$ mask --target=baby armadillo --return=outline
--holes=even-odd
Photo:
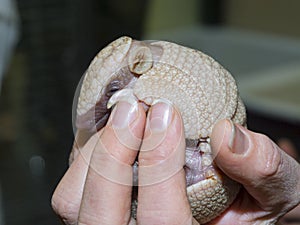
[[[213,161],[210,145],[210,134],[215,123],[222,119],[227,118],[238,124],[246,126],[246,115],[245,108],[239,96],[235,81],[228,71],[213,59],[202,52],[165,41],[138,41],[128,37],[121,37],[104,48],[92,61],[82,81],[78,99],[76,97],[76,124],[77,132],[81,132],[81,137],[77,141],[83,145],[93,132],[100,130],[105,125],[110,113],[107,104],[110,98],[121,92],[133,94],[139,101],[149,106],[157,99],[166,99],[174,104],[181,113],[184,125],[186,142],[186,162],[185,167],[187,186],[187,193],[194,218],[200,223],[206,223],[219,215],[233,202],[240,188],[239,184],[231,180],[217,168]]]

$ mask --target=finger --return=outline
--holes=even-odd
[[[145,113],[142,106],[136,103],[122,102],[117,103],[108,122],[104,129],[103,133],[99,139],[93,152],[85,184],[83,196],[79,214],[79,223],[86,224],[126,224],[130,221],[132,181],[132,165],[137,155],[143,133],[145,120]]]
[[[231,178],[243,184],[248,193],[254,198],[259,208],[271,213],[278,215],[287,211],[292,207],[299,203],[300,199],[300,166],[296,161],[286,154],[272,141],[264,135],[252,132],[241,126],[235,125],[228,120],[222,120],[214,126],[211,138],[211,143],[213,152],[216,156],[215,160],[218,166]],[[270,214],[261,216],[272,216]]]
[[[86,145],[79,149],[75,141],[72,152],[77,152],[77,155],[61,180],[53,194],[51,203],[54,210],[61,218],[65,224],[77,224],[77,222],[83,191],[85,181],[88,169],[89,162],[94,148],[97,141],[102,132],[102,130],[96,134],[88,141]]]
[[[153,105],[148,113],[147,122],[144,137],[139,156],[139,184],[137,218],[138,224],[188,224],[186,221],[190,220],[190,225],[192,221],[191,212],[186,193],[186,187],[185,174],[183,168],[185,161],[185,141],[182,120],[178,111],[165,102],[160,102]]]
[[[78,156],[81,152],[81,149],[83,149],[88,140],[97,132],[92,133],[85,130],[77,129],[75,136],[75,139],[72,150],[69,156],[69,164],[70,166],[73,162]]]

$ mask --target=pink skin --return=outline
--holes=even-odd
[[[106,126],[89,140],[75,157],[73,162],[59,184],[52,197],[52,206],[56,212],[66,224],[181,224],[198,224],[192,217],[186,194],[185,176],[181,160],[184,156],[185,148],[184,144],[182,120],[177,110],[171,109],[164,103],[158,103],[153,106],[147,118],[143,107],[139,104],[137,110],[130,110],[128,102],[120,102],[114,110]],[[208,224],[259,224],[265,221],[275,222],[280,217],[300,203],[300,167],[298,163],[286,154],[267,137],[250,131],[239,126],[235,126],[235,136],[232,132],[232,124],[225,119],[215,125],[211,138],[212,147],[218,166],[231,178],[241,183],[244,187],[235,202],[219,217]],[[146,175],[152,175],[148,178],[153,184],[139,187],[137,221],[130,220],[131,186],[124,183],[131,184],[130,169],[136,157],[139,146],[141,146],[139,160],[141,167],[153,166],[153,173],[145,171]],[[169,163],[172,157],[178,160],[177,173],[167,174],[168,178],[154,182],[160,175],[153,165],[161,162],[163,168],[175,167]],[[111,171],[113,169],[115,182],[102,175],[102,171]],[[160,127],[164,120],[167,124],[165,128]],[[128,125],[124,127],[124,121],[128,121]]]

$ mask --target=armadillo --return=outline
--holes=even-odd
[[[193,216],[201,224],[210,221],[222,213],[235,199],[240,189],[240,185],[226,176],[216,165],[213,160],[210,144],[210,134],[215,123],[222,119],[229,119],[238,124],[246,126],[246,111],[243,103],[238,93],[236,82],[230,73],[211,57],[199,51],[173,43],[165,41],[138,41],[128,37],[121,37],[100,51],[91,63],[83,78],[79,91],[79,96],[75,98],[76,114],[76,126],[77,132],[81,132],[82,136],[78,142],[83,145],[93,133],[104,127],[110,113],[107,104],[112,96],[121,91],[128,90],[142,103],[149,106],[157,99],[167,99],[178,108],[182,116],[186,141],[186,163],[184,167],[186,173],[187,193]]]

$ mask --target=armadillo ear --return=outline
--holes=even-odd
[[[140,75],[146,72],[150,69],[152,68],[153,63],[153,59],[151,51],[149,47],[145,46],[135,46],[130,52],[128,60],[129,66],[130,71],[135,74]]]

